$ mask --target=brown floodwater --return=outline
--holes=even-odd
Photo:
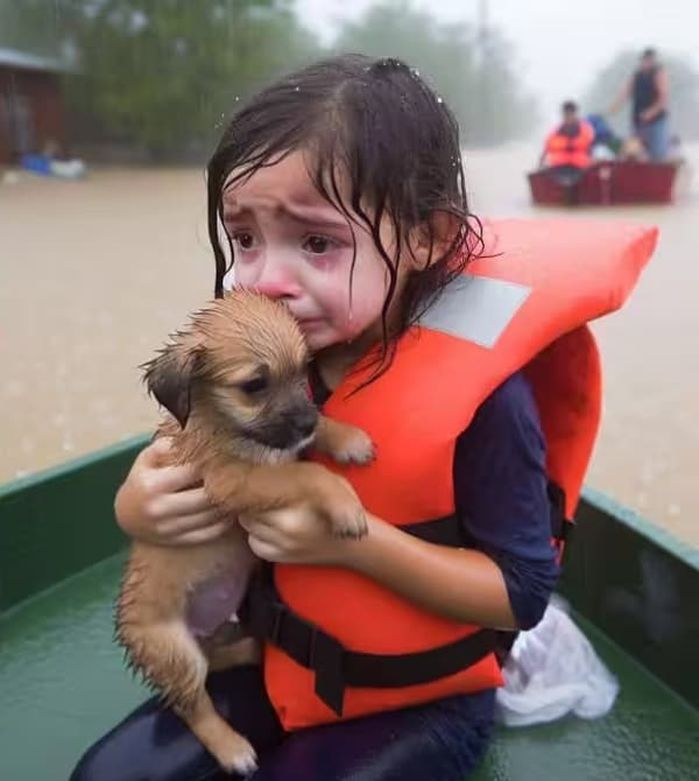
[[[142,388],[138,367],[190,311],[210,295],[213,274],[206,236],[204,179],[201,170],[106,169],[92,171],[85,181],[65,182],[25,177],[0,183],[0,472],[0,482],[34,472],[149,429],[158,417]],[[696,300],[699,283],[696,231],[699,226],[699,182],[673,206],[595,209],[573,212],[531,207],[523,174],[538,155],[533,146],[519,145],[491,151],[466,152],[466,168],[473,209],[483,216],[566,216],[635,220],[660,226],[661,243],[630,304],[620,313],[596,324],[605,366],[605,416],[588,483],[638,511],[685,540],[699,545],[699,481],[693,472],[699,465],[699,309]],[[688,150],[690,158],[699,159],[699,146]]]

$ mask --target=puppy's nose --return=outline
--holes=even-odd
[[[307,407],[297,412],[293,419],[293,426],[300,436],[305,438],[313,434],[317,424],[318,418],[318,413],[316,409],[312,407]]]

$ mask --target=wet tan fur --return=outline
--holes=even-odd
[[[301,333],[284,306],[253,294],[236,292],[195,314],[189,327],[175,335],[170,344],[147,366],[146,379],[155,396],[165,387],[170,405],[181,416],[183,403],[188,409],[182,425],[169,415],[157,433],[173,437],[175,463],[192,463],[200,469],[207,494],[224,514],[232,516],[305,502],[327,519],[329,532],[361,536],[367,528],[362,506],[349,483],[318,464],[295,461],[295,453],[260,445],[250,434],[264,429],[269,417],[307,405],[305,370],[308,356]],[[227,571],[250,572],[255,564],[242,529],[234,522],[224,536],[210,543],[184,547],[163,547],[134,542],[117,604],[117,635],[133,665],[158,690],[226,770],[247,773],[255,767],[255,754],[250,744],[217,714],[203,685],[208,671],[256,660],[260,651],[250,639],[222,646],[215,637],[198,642],[185,624],[190,594],[199,585]],[[343,462],[365,463],[374,455],[370,439],[361,430],[319,416],[313,447]],[[237,386],[264,366],[269,372],[269,393],[252,398]]]

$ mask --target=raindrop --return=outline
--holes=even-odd
[[[444,102],[442,97],[437,97],[437,103],[439,104],[443,104],[443,102]]]
[[[240,99],[239,96],[236,95],[234,98],[234,102],[239,102]]]
[[[301,91],[300,90],[299,86],[298,85],[294,87],[294,91],[297,92]]]

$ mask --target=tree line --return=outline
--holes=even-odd
[[[332,43],[323,44],[298,15],[293,0],[0,0],[0,45],[50,56],[65,62],[64,90],[75,136],[81,141],[106,140],[143,150],[150,159],[204,159],[219,132],[219,126],[242,98],[279,74],[336,51],[355,51],[377,56],[399,56],[418,69],[451,106],[460,123],[465,146],[492,145],[523,136],[538,125],[537,103],[523,84],[516,52],[498,28],[464,24],[445,24],[407,0],[378,0],[359,19],[342,23]],[[679,125],[699,134],[699,112],[696,94],[699,77],[685,61],[669,58],[668,63]],[[588,90],[585,106],[601,107],[632,67],[631,54],[622,54],[600,72]]]
[[[69,68],[62,77],[70,116],[78,136],[108,139],[147,150],[152,159],[173,159],[205,155],[219,131],[217,127],[238,101],[279,74],[336,51],[355,51],[371,55],[402,57],[422,73],[448,102],[461,122],[465,144],[494,144],[524,134],[534,122],[533,102],[519,82],[511,47],[496,28],[484,34],[471,25],[444,25],[406,0],[384,0],[370,7],[360,19],[343,24],[331,44],[325,46],[303,23],[290,0],[7,0],[0,0],[0,45],[58,58]]]

